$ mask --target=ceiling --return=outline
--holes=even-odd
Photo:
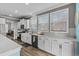
[[[53,5],[56,5],[53,3],[31,3],[27,4],[23,3],[0,3],[0,15],[5,15],[16,16],[25,15],[32,14],[34,12],[38,11],[42,9],[47,8]]]
[[[30,4],[24,3],[0,3],[0,16],[7,16],[14,17],[27,16],[32,15],[32,13],[39,11],[43,9],[45,9],[49,7],[54,6],[60,3],[28,3]]]

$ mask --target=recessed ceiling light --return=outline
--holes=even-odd
[[[29,5],[29,3],[25,3],[25,5]]]

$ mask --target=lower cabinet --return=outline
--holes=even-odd
[[[27,38],[27,43],[32,44],[31,39],[31,35],[28,35]]]
[[[60,39],[62,40],[52,40],[52,54],[56,55],[57,56],[74,56],[75,52],[74,54],[74,50],[75,50],[73,41],[68,41],[64,39]],[[64,40],[65,40],[65,41],[64,42]],[[61,42],[60,43],[60,41],[61,41]]]
[[[44,44],[45,46],[44,38],[42,37],[38,37],[38,48],[43,49],[41,50],[45,50]]]
[[[71,42],[63,42],[62,47],[62,55],[65,56],[73,56],[74,54],[74,50],[73,43]]]
[[[50,53],[52,52],[51,49],[51,40],[50,40],[46,37],[38,37],[38,47],[43,50]]]
[[[21,36],[21,40],[25,43],[32,44],[31,41],[31,35],[28,33],[22,33]]]
[[[52,48],[51,46],[52,50],[52,54],[57,55],[59,55],[59,42],[57,40],[53,40],[52,38]]]
[[[73,56],[74,54],[74,45],[73,41],[71,41],[64,39],[56,39],[42,36],[40,37],[38,37],[38,48],[39,48],[54,55],[59,56]]]
[[[51,50],[52,44],[51,39],[48,39],[46,36],[44,41],[45,43],[44,47],[45,45],[45,51],[49,52],[50,54],[52,52],[52,48]]]

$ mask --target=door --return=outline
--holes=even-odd
[[[52,50],[51,49],[52,45],[51,47],[51,38],[50,40],[47,36],[45,39],[45,51],[49,52],[50,54]]]
[[[59,42],[57,40],[53,40],[52,38],[52,54],[57,55],[59,55]]]

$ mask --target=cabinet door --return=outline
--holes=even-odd
[[[26,40],[24,36],[24,32],[23,34],[22,32],[21,37],[22,42],[25,42]]]
[[[27,39],[27,43],[32,44],[31,39],[31,35],[28,35]]]
[[[0,24],[0,34],[5,35],[6,29],[5,28],[5,24]]]
[[[24,43],[28,41],[26,39],[28,38],[26,38],[24,33],[22,34],[21,35],[21,39],[23,43],[24,41]]]
[[[0,18],[0,24],[5,24],[6,19],[4,18]]]
[[[45,40],[45,51],[49,52],[50,54],[51,52],[51,46],[52,48],[51,43],[51,39],[50,39],[46,37]]]
[[[20,36],[22,37],[21,40],[25,43],[31,44],[31,35],[28,34],[28,33],[24,33]]]
[[[62,55],[65,56],[70,56],[74,54],[73,51],[74,53],[73,48],[73,44],[70,42],[64,42],[62,45]]]
[[[38,37],[38,48],[39,48],[43,50],[44,50],[44,39],[42,37]]]
[[[59,42],[56,40],[52,40],[52,54],[57,55],[59,55]]]

